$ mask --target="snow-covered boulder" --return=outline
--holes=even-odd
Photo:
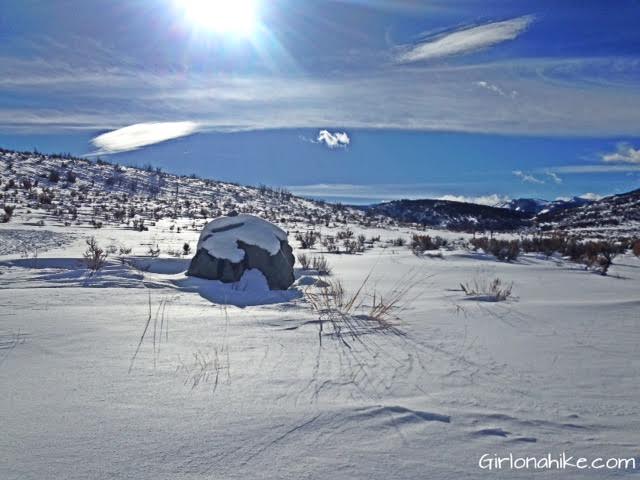
[[[295,281],[293,269],[295,261],[291,248],[287,241],[287,233],[272,223],[252,215],[242,214],[231,217],[219,217],[206,225],[200,236],[196,252],[188,270],[188,275],[230,283],[239,281],[247,270],[256,269],[263,273],[271,290],[285,290]]]

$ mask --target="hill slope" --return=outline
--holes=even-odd
[[[536,222],[544,229],[555,229],[591,232],[596,235],[602,235],[606,232],[614,231],[620,236],[637,236],[640,231],[640,189],[622,194],[607,197],[580,207],[552,211],[538,215]]]
[[[91,162],[85,159],[27,152],[17,152],[0,149],[0,187],[3,205],[16,206],[11,222],[75,225],[88,224],[99,226],[106,223],[137,228],[164,218],[185,217],[202,220],[233,212],[257,214],[269,220],[285,223],[325,224],[329,222],[371,223],[360,210],[333,205],[294,196],[286,190],[245,186],[200,178],[173,175],[157,169],[128,167],[104,162]]]

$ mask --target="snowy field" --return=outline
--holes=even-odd
[[[195,248],[198,232],[187,229],[175,234],[163,220],[146,233],[119,228],[45,227],[11,224],[0,226],[0,377],[1,393],[0,479],[312,479],[319,478],[364,479],[557,478],[637,478],[640,474],[640,261],[631,255],[618,256],[606,277],[560,258],[524,255],[511,264],[461,249],[442,250],[442,257],[415,256],[408,248],[384,244],[385,239],[410,236],[409,230],[353,229],[383,239],[361,255],[325,254],[334,274],[351,292],[358,289],[367,275],[366,298],[389,295],[398,286],[412,285],[394,312],[396,330],[364,329],[342,339],[323,330],[305,294],[304,278],[287,292],[256,290],[252,277],[231,286],[184,276],[190,258],[167,256],[188,241]],[[636,470],[486,471],[477,466],[481,455],[557,456],[563,453],[577,457],[636,458]],[[132,247],[124,262],[114,253],[105,268],[91,277],[81,262],[85,238],[94,234],[100,244]],[[467,299],[459,284],[496,278],[513,285],[511,297],[502,303]],[[156,259],[146,253],[154,244],[164,252]],[[455,240],[461,234],[436,232]]]

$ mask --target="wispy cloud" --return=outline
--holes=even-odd
[[[586,164],[584,165],[572,165],[550,168],[549,170],[557,173],[566,174],[584,174],[609,173],[640,172],[640,165],[600,165]]]
[[[640,149],[636,149],[631,145],[627,143],[619,143],[615,152],[602,155],[602,161],[609,163],[619,163],[636,164],[640,164]]]
[[[515,170],[511,173],[523,181],[523,182],[537,184],[544,184],[545,182],[531,174],[526,173],[520,170]]]
[[[383,68],[372,72],[359,72],[322,78],[306,76],[212,75],[190,73],[188,83],[180,73],[140,69],[134,65],[107,66],[66,64],[60,59],[17,60],[4,56],[0,60],[5,75],[0,77],[0,97],[14,100],[0,106],[0,128],[5,132],[51,132],[65,130],[111,130],[153,119],[158,122],[186,118],[209,130],[232,131],[289,128],[315,128],[319,125],[337,125],[345,129],[399,129],[534,135],[562,135],[635,137],[640,134],[640,90],[626,80],[640,75],[640,61],[629,59],[541,59],[470,65]],[[506,92],[518,91],[517,109],[511,102],[496,102],[492,95],[479,95],[477,89],[469,87],[479,79]],[[585,109],[597,111],[598,115],[583,115]]]
[[[562,178],[554,172],[549,170],[545,171],[545,175],[546,175],[556,184],[562,184],[563,182]]]
[[[514,90],[512,90],[509,92],[503,89],[497,85],[484,81],[478,81],[473,83],[479,87],[483,88],[500,96],[513,99],[517,98],[518,92]]]
[[[431,39],[419,44],[407,48],[396,57],[398,63],[410,63],[469,53],[490,47],[503,42],[514,39],[524,32],[534,20],[534,16],[528,15],[504,21],[490,23],[478,26],[469,27]]]
[[[142,147],[193,134],[199,129],[199,125],[194,122],[179,122],[140,123],[121,128],[98,136],[92,139],[92,143],[98,150],[93,154],[112,154],[134,150]]]
[[[325,144],[328,148],[332,149],[339,148],[346,148],[350,143],[350,138],[346,132],[330,132],[327,130],[321,130],[318,134],[316,141],[316,143],[321,143]]]

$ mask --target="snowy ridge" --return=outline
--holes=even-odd
[[[617,236],[622,237],[637,238],[640,231],[640,189],[617,195],[609,196],[597,201],[591,202],[575,208],[554,210],[540,213],[536,218],[536,222],[543,229],[557,229],[581,234],[582,236],[603,237]]]
[[[370,223],[374,220],[366,217],[360,210],[297,197],[282,189],[246,186],[191,176],[178,176],[150,167],[138,168],[99,161],[95,163],[81,158],[26,152],[16,152],[0,149],[0,187],[6,204],[16,206],[12,222],[53,225],[109,224],[124,227],[140,228],[165,218],[184,217],[202,221],[235,212],[257,214],[261,217],[279,223],[314,223],[341,222]],[[376,219],[384,224],[389,219]]]

